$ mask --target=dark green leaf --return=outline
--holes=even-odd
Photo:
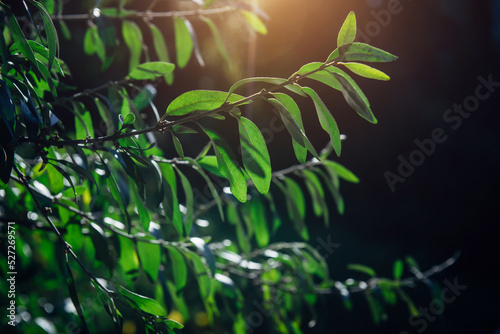
[[[52,21],[50,14],[46,10],[40,3],[34,1],[30,3],[37,7],[42,18],[47,39],[48,49],[49,47],[48,70],[51,69],[59,53],[59,41],[56,29]]]
[[[305,197],[299,185],[295,181],[288,177],[284,179],[285,187],[281,188],[286,199],[287,208],[290,218],[294,224],[294,227],[304,240],[309,240],[309,236],[306,225],[304,220],[306,215],[306,210]]]
[[[118,262],[120,266],[126,274],[137,275],[139,266],[139,260],[135,248],[134,242],[130,239],[120,235],[116,235],[119,241],[120,247],[120,257]]]
[[[212,130],[208,129],[204,129],[204,130],[211,140],[217,157],[218,166],[223,176],[229,180],[232,194],[242,203],[246,202],[247,198],[247,190],[246,179],[237,163],[236,157],[227,143],[219,134]]]
[[[206,183],[215,201],[216,201],[220,216],[222,221],[224,221],[224,217],[222,205],[222,202],[218,193],[213,184],[213,183],[203,170],[201,166],[198,163],[198,162],[192,159],[187,160],[194,166],[196,171],[202,176]]]
[[[306,148],[310,152],[317,158],[320,158],[314,147],[309,140],[297,122],[290,113],[292,112],[288,110],[284,104],[276,99],[267,99],[271,104],[277,108],[280,113],[280,115],[285,126],[292,137],[299,145]]]
[[[26,38],[23,33],[16,19],[15,15],[12,14],[10,10],[6,10],[6,6],[2,4],[2,6],[7,13],[8,13],[7,17],[9,21],[10,28],[14,41],[18,48],[21,52],[29,61],[37,69],[39,66],[32,49],[29,45]]]
[[[332,115],[324,103],[316,92],[312,89],[308,87],[301,88],[313,99],[316,110],[322,128],[330,135],[331,143],[338,157],[341,153],[341,145],[340,132],[336,122]]]
[[[71,299],[79,317],[82,323],[82,328],[84,333],[90,333],[83,312],[82,308],[80,304],[79,299],[77,292],[75,282],[68,261],[68,254],[65,255],[66,259],[65,264],[66,272],[66,278]]]
[[[318,217],[323,216],[325,220],[325,225],[328,221],[329,216],[328,213],[328,208],[325,201],[325,196],[323,188],[321,182],[317,176],[312,171],[308,170],[303,170],[302,173],[304,177],[306,187],[311,195],[312,199],[313,209],[314,214]]]
[[[96,26],[91,26],[87,28],[84,38],[84,52],[89,55],[97,54],[98,58],[104,63],[106,56],[106,51],[105,46],[99,34],[98,30]]]
[[[345,45],[333,51],[328,58],[327,62],[335,61],[339,62],[350,61],[381,62],[389,62],[394,61],[398,59],[398,57],[389,53],[385,51],[364,43],[355,42],[355,43]]]
[[[176,151],[180,158],[184,158],[184,153],[181,142],[180,141],[176,135],[172,132],[171,131],[172,140]]]
[[[346,73],[339,69],[335,67],[330,67],[326,69],[340,82],[342,89],[342,93],[345,99],[350,106],[362,117],[374,124],[376,124],[377,120],[371,111],[370,104],[367,98],[360,88],[352,78]]]
[[[185,201],[186,211],[184,217],[184,223],[187,235],[190,235],[193,221],[194,209],[194,197],[192,188],[189,179],[177,168],[175,168],[180,179],[184,191],[185,197]]]
[[[243,164],[246,170],[258,191],[262,194],[268,193],[271,181],[271,163],[267,147],[264,139],[258,127],[250,120],[244,117],[239,117],[238,120]]]

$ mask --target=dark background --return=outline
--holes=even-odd
[[[347,105],[339,93],[315,85],[336,119],[342,133],[347,135],[340,161],[362,179],[359,185],[341,184],[347,208],[345,216],[333,215],[330,228],[326,230],[320,221],[311,220],[312,239],[329,236],[341,246],[328,258],[333,279],[362,278],[344,269],[348,263],[363,263],[376,269],[380,276],[391,276],[393,260],[411,254],[424,270],[447,259],[458,249],[463,254],[455,265],[434,277],[436,284],[455,279],[468,288],[452,303],[448,304],[442,317],[428,323],[425,333],[496,333],[500,326],[500,290],[498,282],[498,223],[499,155],[500,133],[498,129],[500,87],[454,131],[443,119],[444,113],[475,93],[479,76],[500,81],[498,62],[500,46],[500,1],[444,0],[401,0],[402,13],[392,16],[384,28],[377,23],[372,11],[379,12],[388,8],[385,0],[330,1],[268,0],[260,3],[269,15],[269,35],[257,37],[253,50],[251,38],[228,23],[225,37],[240,72],[228,74],[221,59],[202,44],[202,54],[207,54],[207,68],[202,69],[193,58],[187,69],[177,72],[174,87],[159,86],[158,110],[163,111],[170,101],[184,91],[199,88],[226,90],[235,79],[253,75],[287,77],[307,62],[324,60],[335,47],[337,32],[350,9],[356,12],[359,29],[373,35],[369,43],[400,56],[397,62],[378,66],[391,76],[390,82],[376,82],[363,79],[357,80],[369,99],[379,124],[371,125],[356,115]],[[389,321],[376,327],[372,322],[363,296],[354,296],[354,312],[344,311],[338,296],[330,296],[320,310],[319,323],[310,332],[365,333],[420,333],[408,323],[408,312],[403,302],[388,309]],[[392,193],[384,177],[386,171],[397,173],[400,155],[407,159],[417,147],[413,141],[428,139],[435,128],[443,128],[448,138],[402,183],[397,183]],[[77,49],[65,50],[63,46],[61,58],[68,59],[75,81],[89,88],[115,78],[124,68],[118,66],[104,73],[77,63]],[[289,139],[284,132],[269,143],[274,171],[296,163]],[[327,141],[326,135],[317,130],[316,118],[303,116],[313,142],[318,148]],[[410,293],[418,307],[428,307],[432,297],[424,285],[420,284]],[[265,125],[270,116],[259,116],[268,112],[258,106],[248,111],[256,121]],[[197,29],[200,40],[208,33]],[[196,148],[199,142],[193,138],[192,147]],[[377,33],[369,29],[376,26],[381,30]],[[172,22],[165,22],[164,26],[167,30]],[[249,59],[250,67],[243,66]],[[284,237],[297,238],[291,234]]]

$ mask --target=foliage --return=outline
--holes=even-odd
[[[341,136],[336,120],[315,90],[302,84],[307,78],[338,90],[356,113],[371,123],[377,122],[364,93],[345,69],[369,79],[388,80],[388,75],[361,62],[391,62],[397,57],[370,45],[356,42],[356,18],[350,12],[339,33],[337,47],[324,62],[308,63],[287,78],[258,77],[238,80],[228,91],[190,90],[174,99],[161,116],[154,103],[156,91],[151,84],[161,80],[174,84],[174,70],[186,67],[193,55],[204,65],[192,20],[206,24],[223,59],[231,67],[231,60],[213,14],[241,16],[251,30],[264,35],[267,31],[262,10],[240,1],[193,1],[193,9],[173,12],[138,11],[127,8],[124,0],[116,7],[97,7],[83,15],[62,15],[63,2],[25,0],[20,10],[0,1],[1,46],[0,113],[0,201],[3,222],[14,221],[17,225],[16,253],[19,273],[36,276],[37,288],[18,287],[18,291],[31,291],[18,300],[19,330],[29,333],[41,330],[99,332],[135,325],[149,333],[171,333],[189,323],[217,328],[232,328],[235,333],[253,332],[246,315],[252,308],[242,297],[253,290],[270,315],[276,332],[301,332],[303,307],[313,310],[320,294],[339,293],[347,308],[351,308],[350,292],[364,292],[376,323],[385,318],[385,305],[396,303],[398,295],[414,315],[418,311],[401,288],[412,284],[413,279],[403,279],[403,261],[395,262],[394,279],[378,278],[373,269],[360,265],[350,266],[368,278],[343,282],[332,280],[325,260],[309,241],[306,210],[309,200],[315,216],[329,223],[328,201],[331,197],[342,215],[345,204],[339,190],[341,180],[356,183],[360,180],[345,167],[329,159],[330,153],[341,154]],[[72,75],[64,60],[59,58],[59,35],[70,38],[72,20],[88,21],[82,47],[89,61],[97,58],[103,71],[113,64],[117,39],[129,50],[129,74],[122,79],[80,92],[66,85],[64,78]],[[259,128],[245,112],[245,105],[263,100],[277,113],[289,133],[298,165],[279,171],[273,171],[267,145]],[[322,128],[331,140],[319,153],[306,135],[298,102],[299,97],[309,98]],[[227,230],[228,237],[214,240],[196,225],[207,212],[217,208],[217,228]],[[239,136],[239,150],[213,126],[220,123],[236,125]],[[183,153],[189,135],[204,139],[207,144],[195,158]],[[291,224],[301,242],[271,242],[278,230]],[[172,21],[175,43],[168,46],[163,32],[152,21],[161,18]],[[152,134],[169,134],[177,156],[167,157]],[[248,96],[235,93],[240,87],[255,83],[266,87]],[[154,124],[148,124],[143,117],[151,109],[155,115]],[[408,265],[418,277],[424,277],[412,260]],[[152,47],[144,48],[145,35],[152,41]],[[175,50],[176,65],[170,61],[172,45]],[[62,281],[69,287],[67,293],[59,288]],[[2,258],[2,273],[10,271]],[[24,278],[28,285],[36,280]]]

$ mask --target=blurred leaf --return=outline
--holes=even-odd
[[[349,264],[347,267],[347,269],[356,271],[367,274],[368,275],[372,277],[373,277],[377,276],[375,271],[371,268],[365,265],[357,264]]]
[[[402,276],[404,268],[404,265],[402,260],[399,259],[395,261],[393,269],[393,275],[395,280],[400,280]]]
[[[153,45],[157,56],[159,60],[165,62],[170,63],[170,59],[164,37],[160,30],[152,23],[148,22],[149,27],[153,38]],[[172,72],[165,75],[165,81],[170,85],[173,83],[174,77]]]
[[[142,50],[143,39],[141,31],[137,24],[135,22],[124,20],[122,23],[122,32],[123,38],[129,50],[130,54],[129,69],[129,73],[139,66]]]
[[[146,313],[159,317],[166,317],[167,315],[163,307],[156,301],[152,299],[138,294],[131,291],[120,285],[115,285],[118,289],[119,294],[125,298],[124,300],[128,302],[132,306]]]
[[[339,32],[337,42],[337,46],[340,47],[347,44],[353,43],[356,36],[356,29],[357,31],[355,14],[352,10],[348,15],[341,28]]]
[[[66,23],[62,20],[58,20],[59,25],[63,36],[66,40],[70,40],[71,38],[71,32]]]
[[[120,235],[117,235],[118,240],[120,245],[120,255],[119,262],[120,266],[124,271],[125,273],[133,276],[137,276],[138,272],[139,264],[139,260],[136,253],[135,246],[134,242],[130,239]]]
[[[267,147],[264,139],[258,127],[250,120],[244,117],[239,117],[238,120],[243,164],[247,173],[248,173],[258,191],[262,194],[268,193],[271,181],[271,163]]]
[[[359,183],[359,178],[345,167],[338,163],[330,160],[323,160],[323,165],[327,167],[331,167],[339,177],[349,182],[354,183]]]
[[[250,212],[251,222],[253,226],[258,247],[262,248],[266,247],[269,243],[270,236],[269,229],[267,225],[267,218],[265,214],[265,209],[264,204],[262,200],[259,196],[254,196],[251,201],[249,201],[247,205],[250,205]]]
[[[413,317],[418,317],[420,316],[420,312],[419,311],[413,302],[410,298],[402,289],[398,288],[397,287],[397,291],[401,299],[406,303],[410,313]]]
[[[157,61],[155,62],[148,62],[140,64],[139,66],[129,73],[129,77],[136,80],[153,80],[158,77],[165,76],[172,72],[175,68],[175,65],[173,64],[161,61]]]
[[[266,35],[268,31],[265,25],[255,13],[248,11],[244,10],[240,12],[243,14],[243,15],[245,19],[251,28],[258,33],[263,34],[261,35]]]
[[[83,312],[78,296],[74,279],[68,261],[68,256],[69,255],[65,254],[66,261],[65,262],[65,269],[66,278],[71,299],[79,317],[82,323],[81,325],[84,333],[90,333]]]
[[[209,18],[208,17],[200,16],[199,18],[206,23],[211,31],[213,36],[216,43],[217,49],[224,59],[229,69],[233,68],[232,67],[231,57],[230,57],[226,47],[219,32],[217,27],[213,21]]]
[[[194,47],[192,38],[187,26],[184,18],[176,16],[173,20],[174,22],[175,44],[176,46],[177,64],[180,69],[181,69],[187,66],[193,52]]]
[[[176,135],[172,132],[171,131],[172,141],[173,143],[176,151],[178,155],[180,158],[184,158],[184,151],[182,147],[182,145],[180,141]]]
[[[215,275],[216,265],[214,256],[208,245],[207,245],[203,239],[196,237],[190,238],[190,240],[194,245],[195,245],[198,250],[203,256],[209,268],[212,275]]]
[[[384,81],[391,80],[389,76],[383,72],[368,65],[360,63],[352,62],[348,63],[340,63],[343,65],[353,72],[358,75],[366,78],[380,80]]]
[[[185,201],[186,211],[184,215],[184,225],[188,236],[190,235],[192,227],[194,212],[194,199],[193,190],[189,180],[176,166],[174,166],[181,181],[185,196]]]
[[[204,129],[205,133],[208,135],[212,142],[217,158],[218,165],[222,175],[229,180],[232,194],[242,203],[246,202],[247,198],[247,190],[246,179],[237,163],[236,157],[227,143],[219,134],[212,130],[208,129]]]
[[[405,259],[405,260],[409,267],[419,269],[419,268],[418,264],[414,258],[410,256],[406,256]]]
[[[340,156],[341,152],[341,145],[340,132],[338,128],[337,124],[334,118],[324,103],[316,92],[312,89],[308,87],[301,88],[313,99],[317,114],[321,125],[324,130],[330,135],[331,143],[337,155]]]
[[[189,159],[189,161],[194,167],[195,165],[195,170],[202,176],[206,183],[213,197],[217,204],[218,210],[222,221],[224,221],[224,217],[221,198],[220,198],[219,194],[215,188],[212,181],[210,179],[203,170],[201,166],[198,163],[198,162],[192,159]]]
[[[0,1],[0,6],[5,10],[9,24],[10,30],[15,43],[17,47],[21,52],[36,69],[38,69],[38,63],[32,50],[28,43],[26,38],[23,33],[17,21],[15,16],[7,6]]]
[[[146,242],[137,242],[137,250],[142,268],[146,273],[151,281],[153,283],[157,281],[159,271],[161,263],[161,250],[160,245]]]
[[[177,293],[183,290],[186,285],[187,279],[187,273],[186,260],[183,256],[181,252],[172,246],[167,248],[168,250],[172,264],[171,266],[175,284]]]
[[[320,217],[322,214],[326,225],[329,219],[328,208],[325,200],[325,196],[323,188],[321,182],[314,172],[307,169],[302,171],[304,178],[305,184],[312,198],[313,211],[316,217]]]
[[[15,140],[14,131],[15,119],[16,119],[14,106],[11,93],[9,89],[4,81],[0,79],[0,115],[4,125],[10,135],[10,140]]]
[[[327,60],[327,62],[335,61],[339,62],[352,61],[379,62],[389,62],[394,61],[398,59],[398,57],[378,48],[372,46],[364,43],[354,42],[354,43],[343,46],[334,50],[330,55]]]
[[[97,54],[98,58],[104,63],[106,56],[106,51],[105,46],[99,34],[98,30],[96,26],[91,26],[87,28],[84,38],[84,52],[89,55]]]
[[[281,183],[277,183],[283,193],[285,197],[288,214],[293,223],[296,230],[304,240],[309,240],[309,235],[305,223],[306,209],[305,198],[303,193],[299,185],[295,181],[288,177],[284,178],[284,187]]]
[[[166,111],[166,115],[175,116],[181,116],[196,111],[207,111],[214,110],[222,106],[226,102],[234,103],[244,98],[245,97],[235,94],[231,95],[227,101],[226,99],[227,93],[221,91],[203,90],[193,90],[182,94],[170,103]]]

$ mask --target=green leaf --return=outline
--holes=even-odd
[[[334,89],[341,91],[341,86],[337,79],[331,75],[328,71],[322,70],[312,73],[311,72],[315,71],[325,65],[319,62],[312,62],[301,67],[301,69],[292,76],[300,75],[305,76],[310,79],[312,79],[319,82],[329,86]]]
[[[236,157],[227,143],[219,134],[212,130],[204,129],[205,132],[211,140],[217,157],[218,166],[223,176],[228,179],[230,183],[230,188],[233,195],[242,203],[246,202],[247,198],[247,190],[246,179],[237,163]]]
[[[124,214],[125,218],[125,226],[127,227],[127,231],[130,232],[131,226],[130,218],[128,214],[124,198],[124,196],[117,185],[115,178],[113,174],[109,172],[109,168],[108,170],[109,176],[106,180],[110,191],[112,195],[112,196],[119,206],[120,207],[120,211]]]
[[[340,83],[342,88],[342,93],[347,103],[362,117],[374,124],[376,124],[377,120],[371,111],[370,104],[367,98],[360,88],[356,83],[348,74],[341,70],[335,67],[328,67],[326,70],[332,74]]]
[[[136,119],[135,115],[136,114],[130,113],[124,117],[123,124],[124,126],[133,124],[134,123]]]
[[[138,271],[139,265],[139,260],[135,248],[134,242],[130,239],[120,235],[116,235],[119,241],[120,247],[120,255],[119,262],[120,266],[126,274],[128,274],[136,276]]]
[[[214,110],[222,106],[226,102],[234,103],[244,98],[244,97],[233,93],[226,101],[227,94],[226,92],[209,90],[194,90],[184,93],[171,102],[166,111],[166,115],[175,116],[181,116],[196,111],[207,111]]]
[[[395,280],[400,280],[402,276],[404,268],[403,260],[399,259],[395,261],[393,269],[393,275]]]
[[[378,48],[372,46],[365,43],[356,42],[343,46],[334,50],[328,57],[327,62],[336,61],[340,62],[349,61],[381,62],[389,62],[394,61],[398,59],[398,57]]]
[[[187,235],[189,236],[191,232],[193,220],[194,210],[194,197],[192,188],[190,183],[187,177],[177,168],[175,168],[181,180],[181,183],[184,191],[185,197],[185,202],[186,212],[184,216],[184,224]]]
[[[196,171],[202,176],[206,183],[213,197],[217,204],[218,210],[222,221],[224,221],[224,217],[222,205],[222,202],[220,198],[219,194],[215,188],[212,181],[211,180],[203,170],[201,166],[198,163],[198,162],[193,159],[188,159],[189,162],[194,166]]]
[[[398,288],[397,291],[401,299],[407,304],[410,314],[414,317],[418,317],[420,316],[420,312],[419,311],[413,302],[410,298],[402,289]]]
[[[123,38],[129,50],[130,54],[129,69],[129,73],[139,66],[142,50],[143,39],[141,31],[137,24],[135,22],[124,20],[122,23],[122,32]]]
[[[161,250],[160,245],[151,243],[143,242],[138,242],[137,246],[137,250],[142,268],[146,272],[152,283],[156,282],[161,262]]]
[[[90,26],[86,31],[84,38],[84,52],[89,55],[97,54],[98,58],[103,62],[105,61],[106,57],[106,51],[105,46],[99,34],[97,26]]]
[[[268,33],[267,27],[265,25],[255,13],[244,10],[241,11],[245,19],[251,28],[258,33],[265,35]]]
[[[350,264],[346,267],[350,270],[358,271],[359,272],[364,273],[372,277],[373,277],[377,276],[375,271],[371,268],[367,266],[359,264]]]
[[[352,62],[348,63],[340,63],[343,65],[353,72],[358,75],[366,78],[380,80],[384,81],[391,80],[389,76],[383,72],[368,65],[360,63]]]
[[[176,135],[172,132],[171,133],[172,139],[175,149],[177,153],[180,158],[184,158],[184,151],[182,147],[182,145],[180,141]]]
[[[262,248],[266,247],[269,243],[270,236],[269,229],[267,225],[267,219],[265,213],[265,209],[264,204],[262,200],[259,196],[254,196],[250,202],[246,205],[250,205],[250,216],[252,225],[255,232],[255,236],[257,243],[258,247]]]
[[[356,36],[356,29],[357,31],[355,14],[352,10],[348,15],[341,28],[338,35],[337,43],[338,47],[340,47],[347,44],[353,43]]]
[[[330,135],[331,143],[337,155],[340,156],[341,152],[341,145],[340,132],[337,124],[334,118],[324,103],[316,92],[312,89],[308,87],[301,88],[313,99],[317,114],[321,125],[324,130]]]
[[[182,69],[182,68],[186,67],[192,55],[194,46],[192,38],[184,18],[180,17],[174,17],[174,27],[175,39],[177,62],[178,67]]]
[[[181,252],[171,245],[168,249],[169,254],[172,265],[172,271],[177,292],[180,292],[185,287],[187,280],[187,273],[186,260],[183,256]]]
[[[254,77],[252,78],[248,78],[242,79],[233,84],[230,88],[228,92],[228,98],[238,88],[246,84],[258,82],[262,82],[267,83],[274,85],[279,85],[287,82],[287,79],[270,77]],[[305,95],[297,84],[290,84],[283,86],[289,90],[302,96],[306,96]]]
[[[336,162],[328,160],[324,160],[323,163],[325,166],[330,167],[333,169],[338,176],[347,181],[353,183],[359,183],[359,178],[345,167],[342,165]]]
[[[250,120],[244,117],[239,117],[238,119],[242,159],[246,171],[249,175],[258,191],[262,194],[268,193],[272,175],[271,163],[267,147],[264,139],[258,127]]]
[[[149,62],[141,64],[139,66],[129,73],[129,78],[137,80],[153,80],[159,77],[168,75],[170,73],[175,69],[175,65],[167,62],[159,61],[154,62]]]
[[[146,313],[159,317],[166,317],[167,314],[164,308],[156,301],[152,299],[138,294],[131,291],[120,285],[116,285],[118,290],[119,294],[124,297],[127,302],[133,306],[137,307],[140,310]]]
[[[58,20],[59,25],[63,36],[66,40],[70,40],[71,38],[71,32],[69,28],[65,22],[61,20]]]
[[[42,5],[35,1],[29,2],[37,7],[42,18],[47,39],[48,49],[49,47],[48,70],[50,71],[59,53],[59,41],[56,28],[53,23],[50,15]]]
[[[215,258],[210,248],[205,241],[201,238],[197,237],[194,237],[189,240],[196,246],[198,250],[203,256],[205,260],[205,261],[209,268],[212,275],[212,276],[215,275],[216,267]]]
[[[108,136],[113,134],[115,131],[115,126],[112,117],[111,111],[102,103],[100,99],[96,97],[94,100],[95,103],[100,116],[104,122],[106,127],[106,133]]]
[[[309,140],[297,122],[293,117],[291,113],[294,112],[287,109],[285,105],[280,101],[273,98],[268,100],[271,104],[277,108],[284,124],[291,136],[300,146],[305,147],[309,151],[317,158],[320,158],[314,147]]]
[[[153,45],[157,56],[160,61],[166,62],[170,63],[170,59],[164,37],[160,30],[153,24],[149,22],[148,25],[150,29],[153,39]],[[165,76],[165,80],[169,86],[172,84],[174,79],[173,73],[169,73]]]
[[[302,175],[304,176],[305,184],[308,190],[311,195],[313,210],[315,216],[319,217],[323,215],[325,221],[325,225],[328,221],[329,216],[328,213],[328,208],[326,204],[324,191],[321,182],[317,176],[311,171],[306,169],[302,171]]]
[[[17,47],[33,66],[38,69],[39,67],[38,63],[32,50],[27,41],[16,19],[15,15],[13,15],[9,9],[2,2],[2,6],[7,13],[7,17],[9,21],[10,30],[13,37],[15,43]]]
[[[231,57],[230,57],[226,47],[219,32],[217,27],[213,21],[209,18],[208,17],[200,16],[199,18],[206,23],[211,31],[213,36],[216,43],[217,49],[224,59],[229,69],[233,68],[232,67]]]
[[[202,260],[198,255],[193,253],[191,256],[192,263],[194,272],[198,282],[201,296],[203,301],[206,302],[207,300],[212,298],[212,283],[209,274],[209,272],[204,264]]]
[[[285,94],[279,93],[272,94],[276,99],[282,103],[285,108],[286,108],[301,130],[305,133],[305,130],[303,124],[300,110],[298,106],[294,100],[289,96]],[[307,148],[302,145],[292,137],[292,142],[294,151],[298,161],[302,164],[304,164],[306,160],[307,156]]]
[[[218,165],[217,158],[216,156],[212,155],[207,155],[198,160],[199,165],[206,170],[211,173],[219,177],[224,178],[224,176],[221,172]]]
[[[282,186],[279,182],[278,185],[285,196],[287,209],[289,216],[293,223],[296,230],[304,240],[309,240],[309,235],[304,221],[306,213],[305,197],[299,185],[295,181],[288,177],[284,181],[285,186]]]

